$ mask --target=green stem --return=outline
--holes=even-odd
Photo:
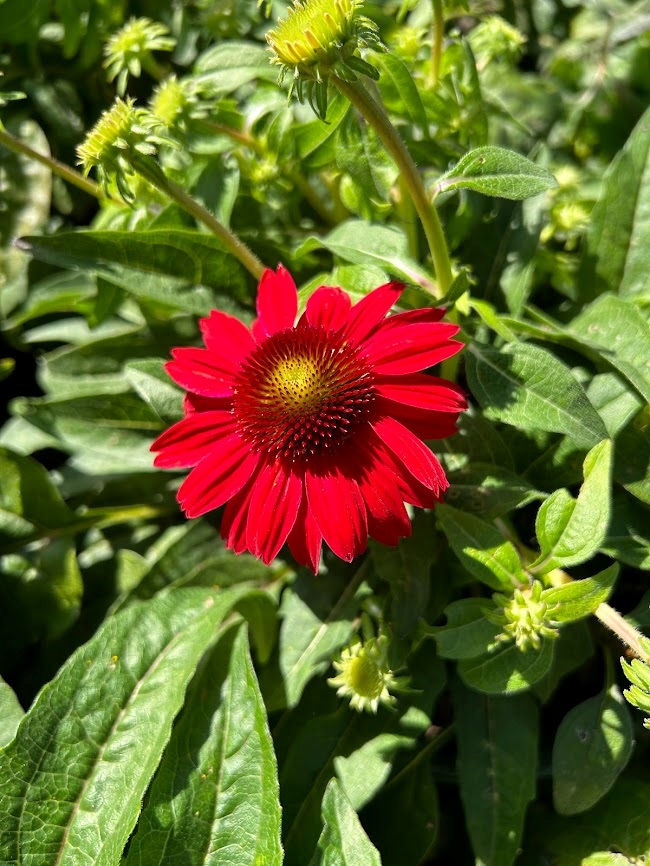
[[[0,124],[0,143],[12,151],[26,156],[46,166],[56,175],[94,197],[100,200],[106,198],[98,185],[69,166],[52,157],[39,153],[10,133]]]
[[[380,104],[369,94],[360,81],[350,82],[332,75],[331,81],[374,129],[378,136],[397,164],[406,187],[410,195],[424,229],[430,250],[439,287],[439,297],[445,296],[453,279],[447,244],[437,212],[430,202],[416,166],[408,150]]]
[[[202,205],[188,194],[179,186],[164,175],[158,164],[151,160],[140,157],[132,159],[132,166],[144,178],[174,201],[188,213],[207,227],[258,281],[265,270],[265,266],[245,244],[233,233],[228,229]]]
[[[444,31],[444,27],[443,4],[442,0],[432,0],[433,4],[432,52],[431,57],[431,69],[430,80],[432,88],[436,87],[439,81],[441,59]]]
[[[650,657],[643,647],[643,636],[631,625],[626,621],[624,617],[608,604],[603,602],[598,607],[594,613],[597,619],[607,627],[645,663],[650,663]]]

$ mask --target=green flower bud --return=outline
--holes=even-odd
[[[133,99],[122,100],[117,98],[112,107],[103,113],[84,141],[77,149],[77,154],[86,176],[94,166],[99,180],[105,192],[109,194],[109,182],[114,179],[121,197],[129,204],[133,204],[135,197],[131,181],[134,174],[133,159],[139,156],[155,156],[159,145],[164,144],[176,146],[175,142],[158,134],[156,130],[159,124],[148,110],[135,108]]]
[[[294,75],[289,95],[295,94],[301,103],[305,96],[318,116],[325,119],[327,107],[327,79],[331,72],[346,80],[357,80],[357,72],[378,79],[379,72],[360,56],[360,48],[385,49],[379,37],[377,26],[368,18],[358,14],[364,0],[295,0],[286,19],[279,21],[277,26],[267,34],[267,40],[274,54],[273,61],[281,67],[280,82],[288,71]]]
[[[157,65],[152,56],[152,51],[174,51],[176,40],[169,36],[168,27],[143,16],[142,18],[132,18],[116,33],[109,39],[104,48],[105,60],[104,65],[107,70],[108,80],[117,79],[117,90],[120,95],[124,94],[129,74],[137,78],[141,75],[142,67],[155,72]]]
[[[516,589],[511,597],[495,593],[492,598],[499,609],[486,611],[487,618],[496,624],[503,626],[503,631],[496,637],[498,641],[514,641],[522,653],[532,648],[539,649],[544,638],[555,639],[559,634],[551,617],[552,609],[542,598],[543,587],[539,581],[534,581],[531,587],[522,590]]]
[[[623,693],[627,701],[633,706],[650,715],[650,664],[636,658],[629,663],[621,657],[621,664],[624,673],[632,686]],[[650,658],[650,641],[644,639],[643,644],[647,649]],[[644,727],[650,729],[650,717],[644,720]]]

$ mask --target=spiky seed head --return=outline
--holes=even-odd
[[[533,581],[532,585],[524,589],[516,589],[511,597],[499,593],[492,595],[497,609],[486,611],[486,616],[493,622],[504,627],[502,631],[496,638],[497,641],[514,641],[522,653],[530,649],[539,649],[544,638],[555,639],[559,634],[552,616],[553,610],[543,598],[543,585],[538,581]]]
[[[372,638],[363,643],[357,641],[342,651],[338,659],[332,663],[338,673],[335,677],[328,679],[328,684],[336,688],[338,697],[350,697],[350,707],[356,710],[376,713],[380,703],[390,707],[397,702],[391,691],[398,690],[404,686],[405,678],[395,677],[388,663],[389,640],[384,634],[377,638]]]

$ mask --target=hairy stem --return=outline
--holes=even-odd
[[[12,151],[26,156],[48,167],[56,175],[94,197],[98,199],[105,199],[104,193],[98,185],[71,167],[50,156],[42,154],[34,150],[28,145],[10,133],[0,124],[0,143]]]
[[[643,647],[643,636],[631,625],[626,621],[624,617],[608,604],[604,602],[598,606],[594,613],[598,620],[608,628],[645,663],[650,663],[650,657]]]
[[[442,297],[446,294],[452,281],[452,271],[445,237],[436,211],[430,202],[416,166],[407,148],[382,107],[368,92],[360,81],[350,82],[332,75],[331,81],[373,128],[388,151],[398,165],[405,186],[409,193],[424,229],[433,262],[439,289],[438,297]]]
[[[432,87],[436,87],[439,81],[444,29],[443,4],[442,0],[432,0],[433,10],[432,43],[430,82]]]
[[[207,227],[258,281],[266,268],[253,252],[233,233],[228,229],[202,205],[188,194],[178,185],[166,177],[155,161],[139,157],[133,160],[132,165],[135,170],[153,185],[174,201],[188,213]]]

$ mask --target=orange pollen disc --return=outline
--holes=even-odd
[[[368,418],[375,395],[371,371],[355,346],[319,327],[302,325],[298,328],[276,333],[257,346],[243,362],[235,378],[233,410],[241,434],[254,448],[294,460],[302,460],[326,452],[330,453],[346,440],[357,425]]]

